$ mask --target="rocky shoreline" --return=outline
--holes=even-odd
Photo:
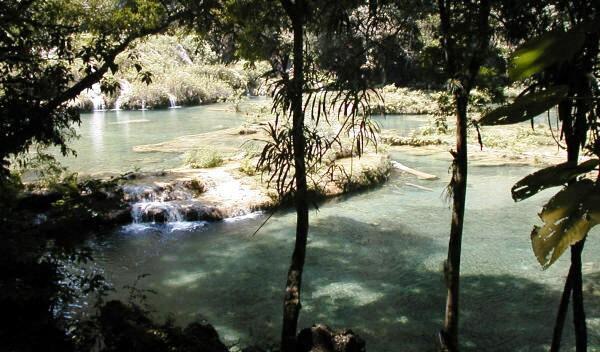
[[[204,169],[181,168],[158,173],[142,173],[132,174],[124,183],[122,187],[125,202],[131,204],[131,222],[144,222],[161,223],[179,221],[219,221],[224,219],[247,215],[253,212],[287,206],[288,201],[276,194],[274,190],[261,179],[260,175],[249,176],[239,171],[240,162],[230,162],[221,167]],[[375,186],[388,179],[391,169],[391,164],[387,155],[381,154],[368,154],[359,159],[345,158],[337,161],[342,171],[334,172],[332,177],[322,182],[315,193],[319,199],[326,199],[350,192]],[[346,171],[350,169],[352,164],[352,172]]]

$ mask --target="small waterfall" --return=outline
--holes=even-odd
[[[257,216],[256,208],[252,204],[252,199],[257,199],[261,195],[256,191],[244,186],[231,175],[223,171],[215,171],[208,177],[202,179],[201,183],[196,179],[178,179],[167,182],[149,181],[151,183],[122,186],[123,199],[130,204],[133,222],[130,227],[134,231],[152,228],[163,230],[168,229],[198,228],[210,221],[235,221],[250,218]],[[205,188],[209,184],[209,189]]]
[[[179,199],[183,199],[189,197],[188,195],[177,193],[173,190],[169,189],[165,189],[157,186],[148,186],[144,185],[138,186],[132,186],[128,185],[123,187],[123,191],[125,195],[125,200],[132,202],[132,209],[131,214],[134,223],[138,224],[146,222],[159,223],[176,222],[183,221],[183,216],[181,207],[172,200]]]
[[[133,223],[142,223],[146,222],[161,223],[180,222],[184,220],[184,217],[179,206],[175,203],[158,201],[143,201],[132,204],[132,213]]]
[[[149,110],[146,107],[146,102],[145,100],[141,100],[141,108],[138,110],[143,111]]]
[[[104,97],[101,91],[100,85],[99,83],[95,83],[91,88],[86,90],[85,93],[87,96],[92,102],[94,111],[106,111],[106,106]]]
[[[200,221],[212,219],[221,219],[222,215],[213,207],[204,205],[203,203],[194,198],[194,192],[184,185],[186,184],[176,182],[165,186],[153,185],[129,185],[123,186],[124,199],[131,204],[131,214],[134,224],[151,223],[173,223],[185,221]]]
[[[124,199],[129,202],[163,202],[168,200],[168,196],[161,188],[157,186],[141,185],[126,185],[122,187],[123,192],[125,195]]]
[[[120,93],[118,97],[115,102],[114,109],[116,111],[120,111],[123,103],[128,101],[131,94],[132,90],[131,84],[126,80],[122,78],[119,82],[120,86]]]
[[[178,55],[182,61],[189,65],[192,65],[193,63],[186,50],[181,44],[177,44],[177,45],[174,49],[174,50]]]
[[[175,95],[168,93],[167,93],[170,105],[169,108],[173,109],[175,108],[179,108],[182,106],[178,106],[177,103],[177,99]]]

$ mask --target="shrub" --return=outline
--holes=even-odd
[[[241,160],[240,164],[239,171],[249,176],[253,176],[257,174],[258,170],[257,171],[256,159],[245,158]]]
[[[224,163],[223,156],[219,152],[213,149],[207,148],[205,149],[200,149],[193,151],[189,152],[186,158],[186,164],[193,168],[211,168],[220,166]]]
[[[259,88],[262,80],[262,76],[269,68],[268,64],[261,62],[251,65],[242,61],[226,65],[219,62],[217,54],[212,51],[207,43],[192,35],[180,33],[172,35],[155,35],[147,38],[128,50],[117,59],[119,70],[114,76],[108,75],[106,79],[126,83],[127,90],[123,91],[121,86],[114,94],[102,94],[107,108],[113,108],[119,95],[122,109],[140,109],[144,102],[144,107],[150,109],[170,106],[169,96],[175,97],[177,105],[194,105],[232,100],[238,100],[247,93],[261,93]],[[75,104],[84,109],[92,109],[91,100],[86,94],[81,94]],[[147,84],[141,78],[139,64],[145,72],[150,73],[151,83]],[[74,69],[73,74],[77,75],[78,70]]]
[[[394,87],[393,85],[389,85],[380,89],[380,94],[383,96],[384,100],[383,104],[377,104],[371,107],[371,113],[375,114],[379,113],[394,114],[433,114],[435,106],[433,93],[426,91],[415,89]]]

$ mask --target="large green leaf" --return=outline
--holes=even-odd
[[[510,60],[509,73],[510,79],[514,81],[521,80],[539,72],[557,63],[569,60],[582,48],[585,38],[584,27],[578,26],[566,32],[562,31],[552,31],[532,39],[524,44],[515,51]]]
[[[562,101],[568,95],[568,87],[562,85],[551,87],[545,90],[517,97],[512,104],[500,107],[484,115],[477,123],[481,125],[502,125],[513,124],[526,121],[545,112]]]
[[[598,159],[590,159],[578,165],[573,163],[567,162],[542,169],[531,174],[518,181],[511,189],[512,198],[516,201],[520,201],[528,198],[547,188],[559,186],[563,185],[572,180],[579,175],[590,172],[596,168],[600,163]]]
[[[584,179],[569,185],[555,195],[544,207],[539,216],[544,223],[541,227],[536,225],[531,233],[532,247],[535,255],[542,267],[546,268],[553,264],[569,247],[583,239],[588,233],[592,227],[600,223],[600,190],[590,179]]]

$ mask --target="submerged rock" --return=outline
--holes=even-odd
[[[318,324],[313,326],[310,328],[306,328],[301,331],[298,336],[298,352],[366,352],[365,341],[349,329],[341,330],[332,330],[327,325]]]

